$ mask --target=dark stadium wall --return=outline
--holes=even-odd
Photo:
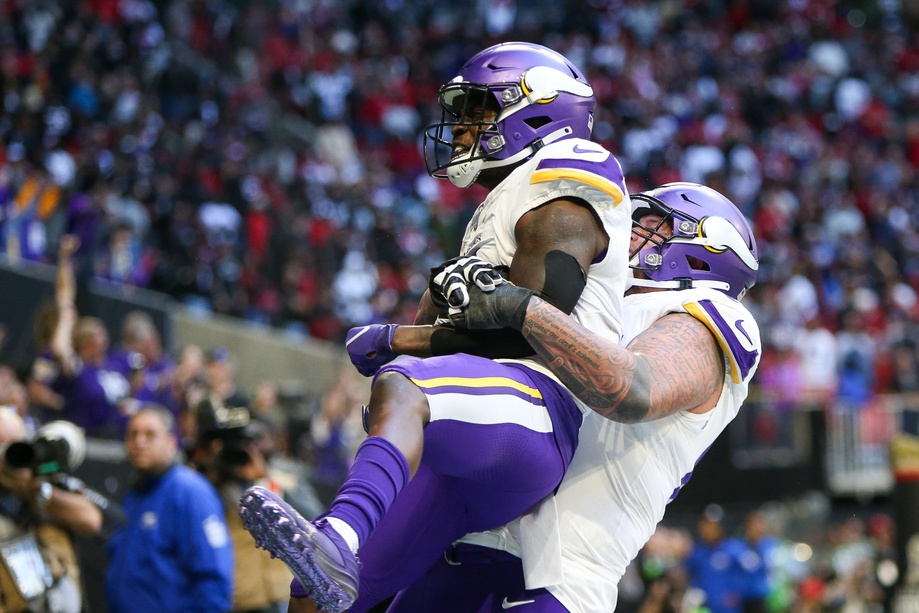
[[[711,503],[727,505],[755,505],[771,500],[780,500],[797,497],[806,492],[825,488],[825,479],[823,467],[825,432],[823,413],[809,412],[806,417],[810,423],[810,439],[807,452],[799,462],[785,466],[739,467],[735,460],[738,442],[743,437],[731,436],[743,423],[734,421],[699,462],[690,480],[671,504],[673,511],[694,510]]]
[[[0,360],[12,366],[21,374],[27,370],[36,354],[34,331],[36,314],[42,305],[53,300],[55,271],[54,267],[37,264],[18,266],[2,263],[0,267],[0,285],[3,289],[3,304],[0,308],[0,322],[5,328],[5,335],[0,350]],[[116,289],[94,284],[81,284],[78,290],[77,305],[81,315],[91,315],[101,318],[107,327],[112,344],[116,344],[120,334],[119,326],[127,313],[139,309],[149,313],[158,329],[164,346],[168,351],[172,346],[173,338],[169,315],[170,298],[157,293],[131,287]]]

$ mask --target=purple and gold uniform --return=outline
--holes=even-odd
[[[426,394],[432,417],[425,429],[424,453],[419,470],[399,496],[360,551],[362,566],[360,595],[351,611],[360,612],[418,578],[452,543],[466,533],[497,526],[525,512],[557,487],[577,445],[577,432],[584,410],[535,357],[498,362],[461,354],[442,358],[396,360],[379,372],[400,371]],[[588,269],[586,286],[571,316],[599,336],[618,343],[622,332],[622,300],[628,275],[627,248],[631,225],[631,209],[620,165],[613,155],[591,140],[571,139],[548,145],[515,170],[488,195],[468,225],[461,250],[464,255],[474,255],[499,266],[510,265],[516,250],[515,226],[522,215],[557,198],[574,198],[590,204],[609,237],[609,247]]]
[[[461,594],[455,601],[438,600],[438,610],[448,613],[476,611],[497,611],[520,605],[522,610],[545,613],[615,611],[619,582],[627,567],[652,535],[667,506],[690,477],[699,459],[739,412],[762,352],[757,322],[741,303],[714,289],[693,289],[632,295],[624,300],[625,344],[668,313],[689,313],[704,323],[716,338],[725,357],[726,367],[722,393],[714,409],[702,415],[684,411],[641,424],[624,424],[606,419],[591,411],[584,415],[577,451],[555,495],[547,498],[522,517],[499,529],[468,536],[420,581],[399,596],[390,612],[425,610],[433,604],[432,595]],[[467,568],[456,568],[449,563],[466,562]],[[479,584],[479,575],[489,578]]]
[[[553,200],[563,198],[580,200],[591,206],[609,239],[609,248],[589,266],[585,287],[572,313],[573,318],[599,336],[617,343],[622,332],[622,301],[629,272],[626,253],[631,231],[631,207],[620,164],[614,156],[597,143],[580,139],[568,139],[541,148],[533,158],[515,170],[490,193],[474,214],[467,227],[461,248],[461,255],[476,256],[496,266],[510,266],[517,248],[515,233],[516,224],[524,214]]]
[[[312,590],[313,601],[324,610],[361,612],[414,581],[465,531],[494,528],[527,511],[558,486],[575,451],[584,410],[535,357],[499,362],[461,354],[424,360],[399,358],[378,371],[404,374],[426,397],[431,416],[423,431],[423,449],[416,474],[411,477],[408,456],[390,439],[372,435],[359,447],[351,472],[325,517],[310,524],[301,520],[266,492],[254,491],[242,504],[250,525]],[[555,201],[578,202],[589,208],[608,239],[608,248],[589,263],[584,287],[577,281],[572,317],[599,337],[617,344],[622,334],[622,299],[626,288],[632,207],[618,160],[590,137],[596,100],[583,75],[566,59],[548,48],[528,43],[504,43],[477,54],[437,93],[443,119],[425,129],[425,157],[429,173],[465,188],[477,181],[491,190],[468,224],[459,254],[475,256],[497,267],[511,267],[518,249],[516,228],[524,214]],[[547,262],[546,281],[565,284],[564,274]]]
[[[432,417],[424,432],[424,454],[419,468],[360,551],[362,567],[360,597],[350,611],[363,611],[421,575],[450,544],[468,532],[480,530],[511,520],[557,487],[574,452],[581,414],[572,397],[550,378],[517,364],[502,364],[469,355],[459,354],[423,360],[408,359],[386,367],[381,372],[394,371],[406,375],[426,393]]]

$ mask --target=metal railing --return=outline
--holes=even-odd
[[[906,432],[915,434],[914,425],[919,414],[919,399],[915,395],[893,394],[877,396],[865,406],[855,406],[845,403],[832,403],[826,411],[827,440],[825,458],[828,491],[832,494],[868,497],[891,493],[894,483],[889,452],[890,443],[896,435]]]
[[[733,466],[739,469],[762,469],[790,467],[817,462],[822,466],[827,494],[868,498],[891,493],[894,483],[889,450],[891,442],[899,433],[916,434],[919,429],[919,394],[884,394],[874,396],[868,403],[856,404],[835,399],[794,403],[777,401],[768,390],[754,386],[746,404],[729,430]]]

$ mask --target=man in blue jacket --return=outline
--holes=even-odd
[[[705,593],[705,608],[712,613],[744,613],[743,598],[746,587],[751,583],[750,570],[743,563],[748,548],[739,539],[727,536],[723,525],[724,511],[720,506],[714,504],[707,506],[697,521],[698,535],[689,554],[684,562],[692,586]]]
[[[199,473],[176,462],[177,442],[173,432],[172,414],[160,407],[147,407],[137,412],[128,423],[125,442],[127,458],[139,473],[137,484],[126,494],[124,505],[129,524],[114,534],[109,543],[110,564],[107,573],[107,600],[109,613],[215,613],[228,611],[232,603],[234,559],[221,502],[213,486]]]

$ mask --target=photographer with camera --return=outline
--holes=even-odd
[[[278,613],[285,610],[289,597],[289,587],[292,575],[284,563],[257,547],[251,534],[244,529],[238,510],[239,501],[245,489],[256,484],[270,487],[280,494],[280,487],[270,479],[268,468],[272,439],[262,423],[252,419],[248,407],[225,405],[212,395],[200,402],[195,409],[198,432],[197,445],[192,454],[192,463],[214,484],[222,500],[235,556],[233,613]]]
[[[0,613],[79,613],[83,605],[80,570],[71,535],[96,536],[119,520],[119,509],[99,494],[85,488],[80,481],[66,474],[80,465],[85,454],[85,439],[81,430],[68,422],[51,422],[39,429],[31,440],[27,440],[25,424],[14,408],[0,405],[0,446],[3,450],[3,462],[0,470]]]

